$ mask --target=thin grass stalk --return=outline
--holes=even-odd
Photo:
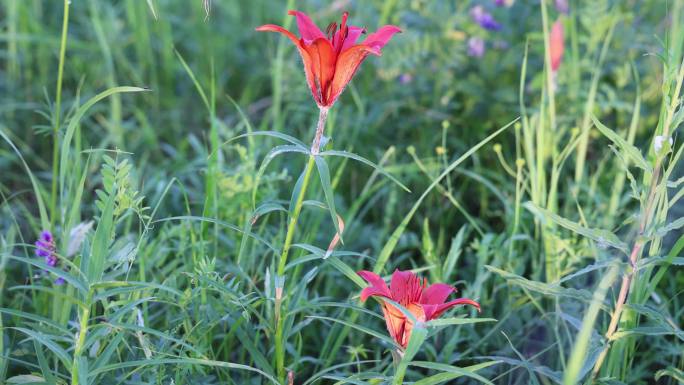
[[[63,5],[63,20],[60,47],[58,67],[58,74],[54,109],[53,130],[53,163],[50,208],[50,226],[55,234],[54,224],[56,216],[57,188],[57,184],[59,168],[59,146],[60,148],[59,138],[61,103],[61,98],[63,78],[63,73],[67,40],[69,13],[70,0],[64,0]]]
[[[285,240],[278,266],[277,274],[279,278],[283,278],[285,273],[289,251],[293,241],[299,216],[303,205],[304,199],[315,164],[315,159],[320,150],[320,144],[327,120],[328,112],[328,107],[320,107],[318,121],[315,135],[305,169],[301,187],[296,200],[292,215],[289,219]],[[285,354],[284,319],[282,311],[282,301],[284,285],[284,280],[276,284],[275,315],[276,320],[275,349],[277,376],[281,381],[285,381]]]
[[[635,77],[636,89],[636,96],[634,104],[632,117],[627,135],[627,143],[633,146],[636,134],[636,131],[640,117],[641,99],[641,88],[639,84],[639,76],[636,67],[633,67],[633,73]],[[625,181],[626,180],[628,163],[626,163],[623,170],[616,176],[613,193],[610,201],[608,210],[607,221],[611,219],[617,212]],[[625,163],[629,160],[625,159]]]
[[[616,17],[611,22],[608,32],[602,46],[598,61],[595,65],[588,96],[585,105],[580,131],[580,140],[577,148],[575,172],[575,179],[576,189],[580,186],[584,175],[584,171],[589,140],[589,134],[591,126],[591,116],[593,112],[597,94],[600,77],[602,73],[602,67],[608,52],[608,49],[612,40],[614,30],[617,23]]]

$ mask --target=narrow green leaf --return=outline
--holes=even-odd
[[[309,318],[330,321],[344,325],[360,331],[364,333],[372,336],[381,340],[385,342],[390,346],[396,347],[395,342],[391,338],[384,334],[365,327],[358,324],[343,320],[329,317],[319,316],[313,316],[306,316]]]
[[[367,165],[371,167],[383,175],[387,177],[407,192],[411,193],[410,189],[403,184],[396,178],[383,169],[381,166],[377,165],[369,160],[362,157],[356,154],[351,153],[346,151],[332,150],[320,152],[319,156],[338,156],[352,159],[358,161]]]
[[[32,384],[36,385],[43,384],[48,384],[48,382],[42,377],[34,375],[18,375],[7,379],[6,382],[8,384]]]
[[[414,383],[414,385],[434,385],[453,380],[460,377],[468,377],[489,385],[493,385],[490,381],[475,372],[493,365],[500,363],[502,361],[490,361],[482,363],[461,368],[459,367],[431,362],[421,361],[415,361],[410,365],[430,369],[439,370],[443,372],[429,377],[424,378]]]
[[[10,146],[17,155],[23,166],[30,180],[35,198],[38,205],[39,213],[41,220],[41,227],[45,229],[50,229],[50,223],[45,205],[43,199],[42,190],[33,173],[26,162],[23,156],[19,150],[5,133],[4,130],[0,129],[0,135]]]
[[[315,156],[315,161],[319,174],[321,183],[328,208],[336,232],[342,240],[342,234],[341,234],[336,212],[334,200],[334,195],[332,186],[330,178],[330,174],[328,166],[326,162],[323,157],[319,156]]]
[[[667,376],[672,378],[680,383],[684,383],[684,371],[672,366],[668,367],[669,368],[658,370],[655,374],[655,380],[658,381],[663,377]]]
[[[492,318],[439,318],[431,320],[426,323],[428,327],[438,327],[456,325],[462,325],[479,323],[488,322],[497,322],[497,320]]]
[[[254,185],[252,191],[252,203],[253,207],[256,207],[256,198],[258,187],[263,176],[270,162],[274,159],[279,155],[293,152],[305,154],[308,154],[308,150],[299,147],[294,145],[281,145],[273,148],[269,151],[262,161],[260,166],[254,179]]]
[[[570,298],[585,302],[591,302],[593,297],[590,291],[584,289],[580,290],[572,288],[566,288],[557,283],[548,284],[547,283],[529,280],[525,278],[489,265],[485,265],[485,268],[494,273],[497,274],[509,282],[531,291],[551,297],[563,297]],[[607,307],[603,304],[601,309],[607,309]]]
[[[21,327],[10,327],[10,328],[21,332],[25,334],[31,338],[35,340],[55,354],[55,355],[66,367],[70,367],[72,359],[65,349],[64,349],[58,344],[50,338],[50,336],[40,332],[28,329]]]
[[[333,255],[327,258],[326,261],[332,265],[336,269],[346,276],[350,280],[355,283],[361,288],[365,288],[367,285],[365,281],[349,266],[337,257]]]
[[[408,366],[412,360],[419,351],[426,338],[428,333],[426,325],[422,322],[418,322],[414,324],[408,344],[398,365],[393,380],[393,385],[402,385],[406,370],[407,370]]]
[[[608,230],[588,228],[560,216],[550,211],[540,207],[531,202],[527,202],[522,205],[542,220],[549,220],[569,230],[595,241],[600,245],[606,245],[617,249],[626,254],[628,253],[628,245],[620,240],[617,236]]]
[[[176,366],[185,365],[195,365],[215,367],[229,369],[234,369],[255,372],[266,378],[272,383],[278,385],[279,383],[274,377],[258,369],[245,365],[213,360],[192,358],[152,358],[154,359],[127,361],[109,365],[103,366],[90,372],[90,376],[93,377],[99,374],[116,370],[134,368],[140,368],[148,366],[165,365],[172,365]]]
[[[78,108],[75,113],[70,119],[62,141],[60,155],[60,176],[60,190],[63,195],[64,192],[66,175],[70,172],[68,169],[69,165],[68,159],[69,153],[69,148],[77,127],[88,110],[99,101],[112,95],[120,93],[143,92],[150,91],[149,89],[125,86],[108,89],[94,96]]]
[[[582,373],[581,372],[583,367],[590,368],[594,364],[585,365],[585,361],[588,355],[590,341],[598,315],[609,288],[611,287],[617,278],[619,270],[617,266],[612,266],[601,280],[593,296],[592,301],[586,311],[583,319],[581,328],[576,337],[570,358],[563,377],[563,381],[564,385],[574,385],[580,382]]]
[[[604,125],[592,114],[591,118],[594,124],[599,130],[604,135],[616,145],[620,148],[623,153],[638,167],[648,172],[651,172],[651,167],[637,148],[629,143],[617,133]]]

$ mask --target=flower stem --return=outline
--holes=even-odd
[[[304,199],[315,163],[315,158],[320,149],[320,143],[327,119],[328,107],[320,107],[319,115],[315,137],[312,143],[311,150],[304,172],[302,183],[295,204],[291,217],[289,218],[285,241],[280,258],[277,272],[278,276],[281,280],[276,279],[275,317],[276,321],[275,344],[276,365],[278,378],[284,383],[286,379],[285,362],[285,356],[284,319],[282,309],[283,290],[285,269],[290,248],[293,241],[297,223],[303,205]]]
[[[58,75],[56,89],[53,134],[53,162],[50,209],[50,227],[54,227],[56,215],[57,187],[57,183],[59,168],[59,133],[60,123],[61,101],[61,96],[65,55],[67,38],[70,0],[64,0],[63,21],[59,56],[58,71]],[[53,232],[56,229],[52,228]]]
[[[329,107],[319,107],[319,117],[315,137],[311,147],[311,152],[312,156],[318,155],[320,148],[321,141],[327,119]]]

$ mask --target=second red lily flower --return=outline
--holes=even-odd
[[[425,322],[437,318],[446,311],[454,306],[463,305],[475,306],[480,311],[480,305],[471,299],[461,298],[445,302],[450,294],[457,290],[451,286],[443,283],[437,283],[427,286],[427,279],[422,280],[411,271],[405,271],[395,270],[392,276],[389,288],[382,278],[373,272],[363,271],[357,273],[371,285],[361,291],[361,300],[363,301],[372,296],[380,297],[387,328],[392,338],[403,348],[407,347],[414,324],[399,308],[386,301],[382,301],[382,298],[389,299],[403,306],[420,322]]]
[[[331,107],[357,71],[360,65],[369,54],[380,56],[381,50],[394,34],[401,31],[398,27],[391,25],[382,26],[377,32],[369,34],[367,38],[361,43],[356,43],[361,34],[365,33],[365,29],[357,26],[347,26],[348,12],[343,13],[339,29],[337,23],[331,23],[324,34],[305,13],[297,11],[287,12],[296,17],[298,27],[301,39],[291,32],[278,25],[269,24],[258,27],[256,31],[268,31],[281,33],[289,38],[295,44],[303,61],[307,81],[316,102],[322,108]]]

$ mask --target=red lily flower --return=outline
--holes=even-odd
[[[296,46],[303,60],[306,78],[316,103],[321,107],[331,107],[352,78],[361,64],[369,54],[380,56],[382,47],[389,41],[394,34],[401,31],[398,27],[391,25],[382,26],[377,32],[370,34],[361,44],[356,44],[357,39],[365,32],[364,28],[353,26],[347,26],[348,13],[344,11],[339,29],[336,23],[331,23],[326,30],[327,35],[322,32],[305,13],[297,11],[289,11],[288,14],[296,16],[297,23],[301,38],[299,38],[291,32],[278,25],[269,24],[258,27],[256,31],[268,31],[281,33],[289,38]]]
[[[445,302],[449,295],[457,290],[453,287],[443,283],[437,283],[427,286],[427,279],[422,280],[411,271],[405,271],[395,270],[392,276],[389,288],[380,276],[372,272],[366,271],[361,271],[357,273],[371,285],[362,290],[360,300],[364,301],[369,297],[374,296],[389,299],[404,306],[418,321],[425,322],[437,318],[447,310],[457,305],[471,305],[480,310],[480,305],[471,299],[461,298]],[[390,336],[403,348],[407,347],[413,327],[413,322],[395,306],[388,302],[382,300],[382,308]]]

